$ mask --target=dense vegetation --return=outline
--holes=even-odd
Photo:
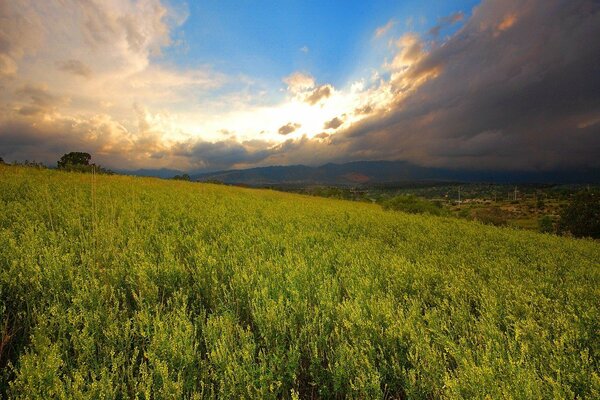
[[[596,242],[487,226],[458,219],[384,211],[377,205],[207,184],[0,166],[0,396],[11,398],[278,398],[600,398],[600,245]]]
[[[569,204],[562,209],[560,217],[559,228],[576,236],[582,236],[596,238],[600,239],[600,191],[590,191],[588,190],[577,193]]]
[[[271,186],[275,189],[290,192],[333,198],[360,201],[375,202],[388,209],[412,213],[423,213],[434,215],[452,216],[498,226],[509,226],[517,228],[578,237],[588,237],[600,239],[600,186],[579,184],[526,184],[518,186],[505,184],[479,183],[410,182],[384,185],[367,185],[360,187],[343,187],[288,185]]]
[[[442,207],[441,203],[436,203],[423,199],[417,197],[413,195],[401,195],[386,199],[380,203],[385,210],[390,210],[401,211],[413,214],[427,214],[440,216],[450,214]]]

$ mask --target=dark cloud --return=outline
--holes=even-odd
[[[75,119],[67,117],[58,117],[35,113],[25,113],[21,111],[12,115],[4,115],[0,120],[0,153],[8,160],[33,160],[50,165],[55,165],[57,160],[65,153],[72,151],[86,151],[93,155],[93,161],[110,168],[138,168],[146,165],[151,155],[162,151],[171,152],[168,148],[160,142],[160,138],[145,134],[134,136],[118,123],[108,117],[93,117],[89,119]]]
[[[343,125],[344,121],[338,117],[333,118],[333,119],[326,122],[325,123],[323,128],[326,129],[335,129]]]
[[[441,30],[449,26],[456,24],[464,19],[464,13],[461,11],[459,11],[446,16],[439,19],[437,24],[427,32],[432,36],[438,36]]]
[[[32,116],[44,113],[46,109],[36,106],[22,106],[24,107],[20,107],[18,111],[20,115],[27,116]]]
[[[194,169],[212,170],[227,169],[239,164],[255,164],[270,156],[269,145],[266,141],[252,141],[238,142],[234,140],[225,140],[223,141],[213,142],[199,141],[180,144],[171,150],[173,155],[186,157]]]
[[[441,46],[435,46],[404,73],[403,79],[419,79],[428,71],[436,70],[437,74],[408,94],[400,97],[393,109],[384,116],[368,119],[340,135],[336,140],[345,142],[352,154],[368,148],[371,158],[406,159],[420,164],[453,167],[513,169],[545,169],[565,167],[600,166],[600,124],[588,122],[600,119],[600,46],[592,46],[589,38],[600,37],[600,2],[589,0],[536,0],[523,2],[516,1],[486,1],[474,9],[472,16],[458,32]]]
[[[79,60],[71,59],[65,61],[57,62],[57,68],[62,71],[71,73],[85,78],[89,78],[92,76],[92,72],[90,68]]]
[[[99,142],[89,141],[89,137],[73,131],[72,125],[65,121],[46,125],[37,123],[32,123],[24,119],[12,119],[0,123],[0,148],[3,154],[8,159],[19,161],[27,159],[42,162],[48,165],[54,165],[61,155],[69,151],[83,150],[81,151],[100,150],[102,146]]]
[[[61,104],[65,100],[58,96],[52,94],[44,87],[27,84],[17,90],[15,94],[20,98],[29,100],[34,105],[41,108],[49,108]]]
[[[332,91],[332,87],[329,85],[322,85],[313,90],[306,98],[305,100],[308,104],[313,105],[317,103],[322,99],[328,98],[331,95]]]
[[[281,126],[278,130],[279,135],[287,135],[294,132],[295,131],[302,126],[298,123],[292,123],[290,122],[285,125]]]

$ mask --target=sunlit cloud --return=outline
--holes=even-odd
[[[281,135],[287,135],[295,131],[301,127],[301,124],[297,123],[291,123],[291,122],[282,126],[278,129],[278,133]]]
[[[295,72],[290,75],[283,78],[283,82],[287,85],[288,90],[292,93],[296,93],[301,92],[314,87],[315,85],[315,79],[310,75],[306,73],[300,72]]]
[[[69,59],[71,60],[59,61],[56,62],[57,68],[62,71],[67,72],[84,77],[85,78],[90,78],[92,74],[91,68],[86,65],[79,60]]]

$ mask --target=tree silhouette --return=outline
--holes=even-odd
[[[59,169],[62,169],[74,166],[88,166],[92,156],[88,153],[82,152],[69,152],[71,153],[64,154],[61,158],[57,163]]]

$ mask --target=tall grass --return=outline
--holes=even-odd
[[[600,398],[600,246],[597,242],[556,237],[445,218],[386,212],[374,205],[215,185],[130,177],[83,174],[0,166],[0,339],[1,395],[8,398],[77,398],[82,399],[181,398]]]

